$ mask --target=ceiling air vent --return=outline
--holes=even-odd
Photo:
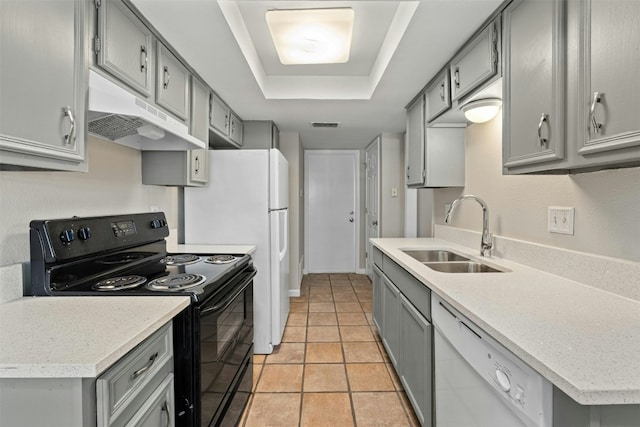
[[[336,128],[339,126],[340,122],[311,122],[311,126],[315,128]]]

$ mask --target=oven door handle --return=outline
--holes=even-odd
[[[248,277],[244,279],[244,280],[240,286],[240,288],[229,297],[215,305],[201,310],[201,315],[209,314],[226,309],[239,295],[245,291],[245,290],[252,282],[253,277],[257,274],[255,268],[252,272],[248,273]]]

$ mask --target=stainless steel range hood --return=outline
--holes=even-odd
[[[140,150],[156,150],[179,151],[192,149],[207,148],[205,143],[190,135],[187,126],[94,71],[89,70],[89,96],[88,133],[121,144]]]

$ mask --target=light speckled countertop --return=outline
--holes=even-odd
[[[97,376],[189,305],[190,299],[184,296],[119,296],[83,297],[24,297],[0,305],[0,378],[72,378]]]
[[[482,258],[483,262],[512,270],[505,273],[459,274],[443,273],[432,270],[404,253],[399,249],[446,248],[479,259],[477,252],[444,240],[422,238],[388,239],[371,239],[374,245],[507,348],[580,404],[590,405],[613,404],[640,404],[640,303],[636,301],[499,258],[492,257]]]

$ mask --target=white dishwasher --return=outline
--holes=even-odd
[[[437,427],[552,427],[552,384],[436,295],[432,293],[432,316],[434,327],[435,380],[435,415]]]

